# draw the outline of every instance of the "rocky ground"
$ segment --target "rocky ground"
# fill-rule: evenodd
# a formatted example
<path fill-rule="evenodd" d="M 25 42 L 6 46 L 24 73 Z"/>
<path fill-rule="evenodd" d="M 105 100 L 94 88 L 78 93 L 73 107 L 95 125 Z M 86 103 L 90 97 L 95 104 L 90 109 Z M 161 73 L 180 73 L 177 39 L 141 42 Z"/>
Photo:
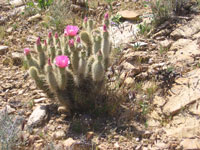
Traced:
<path fill-rule="evenodd" d="M 147 15 L 152 13 L 145 8 L 141 11 L 136 11 L 129 14 L 125 13 L 124 17 L 125 21 L 118 26 L 111 27 L 112 38 L 114 45 L 114 64 L 108 74 L 111 76 L 109 81 L 110 87 L 114 90 L 122 91 L 124 98 L 122 106 L 123 110 L 120 116 L 115 118 L 99 118 L 93 119 L 88 115 L 76 116 L 72 118 L 62 113 L 62 110 L 57 111 L 58 106 L 50 101 L 42 91 L 38 90 L 23 66 L 23 48 L 28 47 L 32 47 L 37 36 L 44 37 L 48 31 L 39 25 L 43 20 L 43 16 L 38 14 L 34 16 L 25 17 L 22 14 L 24 7 L 22 3 L 7 4 L 7 1 L 0 0 L 0 90 L 0 110 L 2 114 L 6 111 L 15 118 L 21 120 L 23 130 L 20 133 L 22 141 L 17 149 L 63 149 L 70 148 L 75 150 L 94 149 L 97 147 L 101 150 L 108 149 L 134 149 L 138 150 L 142 149 L 146 150 L 150 149 L 154 150 L 183 149 L 200 149 L 200 109 L 199 105 L 200 93 L 200 88 L 199 84 L 200 78 L 200 14 L 197 12 L 174 18 L 164 23 L 147 39 L 140 35 L 137 26 L 140 22 L 149 21 Z M 115 4 L 117 12 L 123 2 Z M 142 20 L 138 21 L 134 19 L 141 15 Z M 124 3 L 129 6 L 129 1 Z"/>

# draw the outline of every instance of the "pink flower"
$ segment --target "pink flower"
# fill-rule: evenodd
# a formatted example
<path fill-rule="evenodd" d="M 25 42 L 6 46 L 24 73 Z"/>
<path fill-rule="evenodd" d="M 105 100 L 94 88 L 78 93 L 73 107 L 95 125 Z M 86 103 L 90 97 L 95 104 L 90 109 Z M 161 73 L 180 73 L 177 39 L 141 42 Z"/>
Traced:
<path fill-rule="evenodd" d="M 39 36 L 36 42 L 37 45 L 41 45 L 41 41 Z"/>
<path fill-rule="evenodd" d="M 109 17 L 109 14 L 107 13 L 105 13 L 104 18 L 106 21 Z"/>
<path fill-rule="evenodd" d="M 49 57 L 48 60 L 48 65 L 51 66 L 51 61 Z"/>
<path fill-rule="evenodd" d="M 79 30 L 78 26 L 75 26 L 70 25 L 66 26 L 66 27 L 64 31 L 65 36 L 68 36 L 66 35 L 71 36 L 76 36 Z"/>
<path fill-rule="evenodd" d="M 49 38 L 53 37 L 52 36 L 52 32 L 49 32 L 48 35 Z"/>
<path fill-rule="evenodd" d="M 58 39 L 58 33 L 56 31 L 55 35 L 55 38 Z"/>
<path fill-rule="evenodd" d="M 76 40 L 78 44 L 79 43 L 81 42 L 80 37 L 81 36 L 77 36 Z"/>
<path fill-rule="evenodd" d="M 87 22 L 88 18 L 86 16 L 84 19 L 84 22 Z"/>
<path fill-rule="evenodd" d="M 74 40 L 72 39 L 70 40 L 69 41 L 69 46 L 72 47 L 74 46 Z"/>
<path fill-rule="evenodd" d="M 107 32 L 107 28 L 105 24 L 103 26 L 103 31 L 106 32 Z"/>
<path fill-rule="evenodd" d="M 60 67 L 58 68 L 63 68 L 68 67 L 68 66 L 70 63 L 68 56 L 62 55 L 60 55 L 55 58 L 55 62 L 56 66 Z"/>
<path fill-rule="evenodd" d="M 25 55 L 29 55 L 30 53 L 30 49 L 28 48 L 24 48 L 24 53 Z"/>
<path fill-rule="evenodd" d="M 44 40 L 44 45 L 47 46 L 47 42 L 48 41 Z"/>

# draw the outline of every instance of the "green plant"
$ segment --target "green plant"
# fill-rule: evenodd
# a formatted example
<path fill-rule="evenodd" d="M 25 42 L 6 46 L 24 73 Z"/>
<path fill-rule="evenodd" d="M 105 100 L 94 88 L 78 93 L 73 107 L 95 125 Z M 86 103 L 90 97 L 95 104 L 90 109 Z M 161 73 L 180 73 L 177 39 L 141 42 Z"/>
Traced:
<path fill-rule="evenodd" d="M 161 44 L 160 46 L 159 53 L 162 55 L 166 53 L 168 53 L 166 52 L 170 49 L 167 47 L 163 47 Z"/>
<path fill-rule="evenodd" d="M 67 24 L 72 24 L 72 18 L 71 20 L 69 19 L 73 17 L 71 12 L 70 9 L 70 5 L 71 5 L 69 0 L 56 0 L 52 2 L 52 5 L 50 5 L 48 11 L 47 9 L 47 14 L 44 19 L 43 26 L 45 26 L 47 28 L 52 28 L 53 26 L 53 30 L 57 31 L 58 33 L 62 33 L 64 28 Z"/>
<path fill-rule="evenodd" d="M 80 112 L 84 111 L 85 112 L 94 110 L 98 112 L 100 110 L 104 110 L 106 107 L 106 101 L 107 97 L 104 90 L 105 88 L 104 80 L 105 72 L 109 66 L 110 60 L 109 56 L 111 51 L 111 44 L 109 39 L 108 24 L 108 18 L 105 18 L 104 22 L 103 31 L 98 30 L 94 28 L 94 24 L 93 20 L 89 19 L 84 21 L 83 25 L 85 30 L 80 33 L 80 38 L 78 37 L 75 42 L 74 36 L 76 35 L 78 31 L 77 26 L 67 26 L 65 30 L 65 34 L 59 38 L 58 34 L 56 33 L 54 38 L 50 32 L 47 39 L 42 45 L 39 37 L 35 46 L 38 55 L 37 59 L 32 56 L 30 52 L 30 49 L 26 48 L 24 52 L 29 68 L 29 72 L 30 76 L 34 79 L 37 86 L 45 92 L 46 92 L 48 96 L 53 98 L 56 97 L 60 104 L 64 106 L 68 111 L 73 112 L 79 111 Z M 68 64 L 70 59 L 70 65 Z"/>
<path fill-rule="evenodd" d="M 15 116 L 16 117 L 12 117 L 8 114 L 7 110 L 5 110 L 0 113 L 0 149 L 3 150 L 9 150 L 16 149 L 19 144 L 20 144 L 19 137 L 20 130 L 19 126 L 21 125 L 22 121 L 21 119 Z"/>
<path fill-rule="evenodd" d="M 120 24 L 121 15 L 118 14 L 116 15 L 111 18 L 112 22 L 117 23 L 115 24 Z"/>
<path fill-rule="evenodd" d="M 46 9 L 52 4 L 53 0 L 38 0 L 38 7 L 42 9 Z"/>
<path fill-rule="evenodd" d="M 112 2 L 115 0 L 106 0 L 107 3 L 112 13 L 113 10 L 112 5 Z"/>
<path fill-rule="evenodd" d="M 148 114 L 147 113 L 149 112 L 149 107 L 148 103 L 143 100 L 142 99 L 139 103 L 139 104 L 142 109 L 142 113 L 144 116 Z"/>
<path fill-rule="evenodd" d="M 3 39 L 6 33 L 5 32 L 5 27 L 4 26 L 0 26 L 0 40 L 4 40 Z"/>
<path fill-rule="evenodd" d="M 188 0 L 152 0 L 154 1 L 149 1 L 149 5 L 153 13 L 154 17 L 154 22 L 156 26 L 160 25 L 161 24 L 172 17 L 174 14 L 179 15 L 181 14 L 182 10 L 184 10 L 184 5 L 185 5 L 190 1 Z"/>
<path fill-rule="evenodd" d="M 151 25 L 146 23 L 146 20 L 143 24 L 139 24 L 138 26 L 139 30 L 139 34 L 146 36 L 150 31 L 152 27 Z"/>
<path fill-rule="evenodd" d="M 147 98 L 148 100 L 152 100 L 154 95 L 154 94 L 158 88 L 158 86 L 156 85 L 152 85 L 152 86 L 146 89 Z"/>

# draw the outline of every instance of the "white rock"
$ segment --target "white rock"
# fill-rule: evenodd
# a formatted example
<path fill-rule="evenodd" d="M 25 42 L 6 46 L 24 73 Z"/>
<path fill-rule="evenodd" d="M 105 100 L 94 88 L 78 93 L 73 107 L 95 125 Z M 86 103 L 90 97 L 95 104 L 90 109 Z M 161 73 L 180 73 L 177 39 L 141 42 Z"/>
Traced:
<path fill-rule="evenodd" d="M 30 22 L 38 20 L 42 18 L 40 14 L 37 14 L 33 16 L 29 18 L 28 19 L 29 23 Z"/>
<path fill-rule="evenodd" d="M 45 101 L 47 99 L 43 97 L 44 98 L 34 99 L 35 104 L 36 103 L 39 103 Z"/>
<path fill-rule="evenodd" d="M 6 46 L 0 45 L 0 55 L 1 55 L 5 54 L 8 50 L 8 46 Z"/>
<path fill-rule="evenodd" d="M 65 138 L 66 134 L 63 130 L 61 130 L 57 131 L 54 135 L 54 138 L 58 140 Z"/>
<path fill-rule="evenodd" d="M 13 0 L 9 2 L 11 3 L 10 4 L 15 7 L 18 7 L 24 5 L 24 1 L 22 0 Z"/>
<path fill-rule="evenodd" d="M 3 113 L 8 112 L 6 113 L 11 114 L 15 112 L 16 110 L 15 109 L 10 107 L 10 105 L 6 105 L 6 107 L 1 110 L 0 113 L 0 114 Z"/>
<path fill-rule="evenodd" d="M 182 149 L 189 150 L 196 150 L 200 149 L 200 140 L 198 139 L 185 139 L 179 144 L 184 148 Z"/>
<path fill-rule="evenodd" d="M 47 105 L 40 105 L 42 106 L 37 106 L 35 110 L 33 111 L 28 120 L 28 121 L 27 125 L 31 127 L 36 127 L 42 125 L 46 120 L 48 116 L 47 111 Z"/>

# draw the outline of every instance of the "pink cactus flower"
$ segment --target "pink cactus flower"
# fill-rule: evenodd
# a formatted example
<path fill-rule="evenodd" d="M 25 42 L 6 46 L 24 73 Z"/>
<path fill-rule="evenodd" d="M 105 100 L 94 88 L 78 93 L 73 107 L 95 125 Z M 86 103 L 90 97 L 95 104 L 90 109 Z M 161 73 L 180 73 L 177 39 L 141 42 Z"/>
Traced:
<path fill-rule="evenodd" d="M 84 22 L 87 22 L 88 20 L 88 18 L 86 16 L 84 19 Z"/>
<path fill-rule="evenodd" d="M 41 41 L 39 36 L 36 42 L 37 45 L 41 45 Z"/>
<path fill-rule="evenodd" d="M 58 39 L 58 33 L 56 31 L 55 35 L 55 38 Z"/>
<path fill-rule="evenodd" d="M 103 31 L 106 32 L 107 32 L 107 28 L 105 24 L 103 26 Z"/>
<path fill-rule="evenodd" d="M 104 18 L 106 20 L 108 20 L 109 16 L 109 14 L 107 13 L 105 13 Z"/>
<path fill-rule="evenodd" d="M 49 57 L 48 60 L 48 65 L 51 66 L 51 61 Z"/>
<path fill-rule="evenodd" d="M 66 26 L 66 27 L 64 31 L 65 36 L 72 36 L 70 37 L 76 36 L 79 30 L 78 26 L 75 26 L 70 25 Z"/>
<path fill-rule="evenodd" d="M 47 46 L 47 42 L 48 41 L 44 40 L 44 45 Z"/>
<path fill-rule="evenodd" d="M 77 36 L 76 40 L 78 44 L 79 43 L 81 42 L 80 37 L 81 36 Z"/>
<path fill-rule="evenodd" d="M 53 37 L 52 36 L 52 32 L 49 32 L 48 35 L 49 38 Z"/>
<path fill-rule="evenodd" d="M 70 62 L 68 56 L 62 55 L 60 55 L 55 58 L 55 62 L 56 66 L 58 66 L 60 68 L 64 68 L 69 66 Z"/>
<path fill-rule="evenodd" d="M 29 55 L 30 53 L 30 49 L 28 48 L 24 48 L 24 53 L 25 55 Z"/>
<path fill-rule="evenodd" d="M 74 40 L 72 39 L 70 40 L 69 41 L 69 46 L 72 47 L 74 46 Z"/>

